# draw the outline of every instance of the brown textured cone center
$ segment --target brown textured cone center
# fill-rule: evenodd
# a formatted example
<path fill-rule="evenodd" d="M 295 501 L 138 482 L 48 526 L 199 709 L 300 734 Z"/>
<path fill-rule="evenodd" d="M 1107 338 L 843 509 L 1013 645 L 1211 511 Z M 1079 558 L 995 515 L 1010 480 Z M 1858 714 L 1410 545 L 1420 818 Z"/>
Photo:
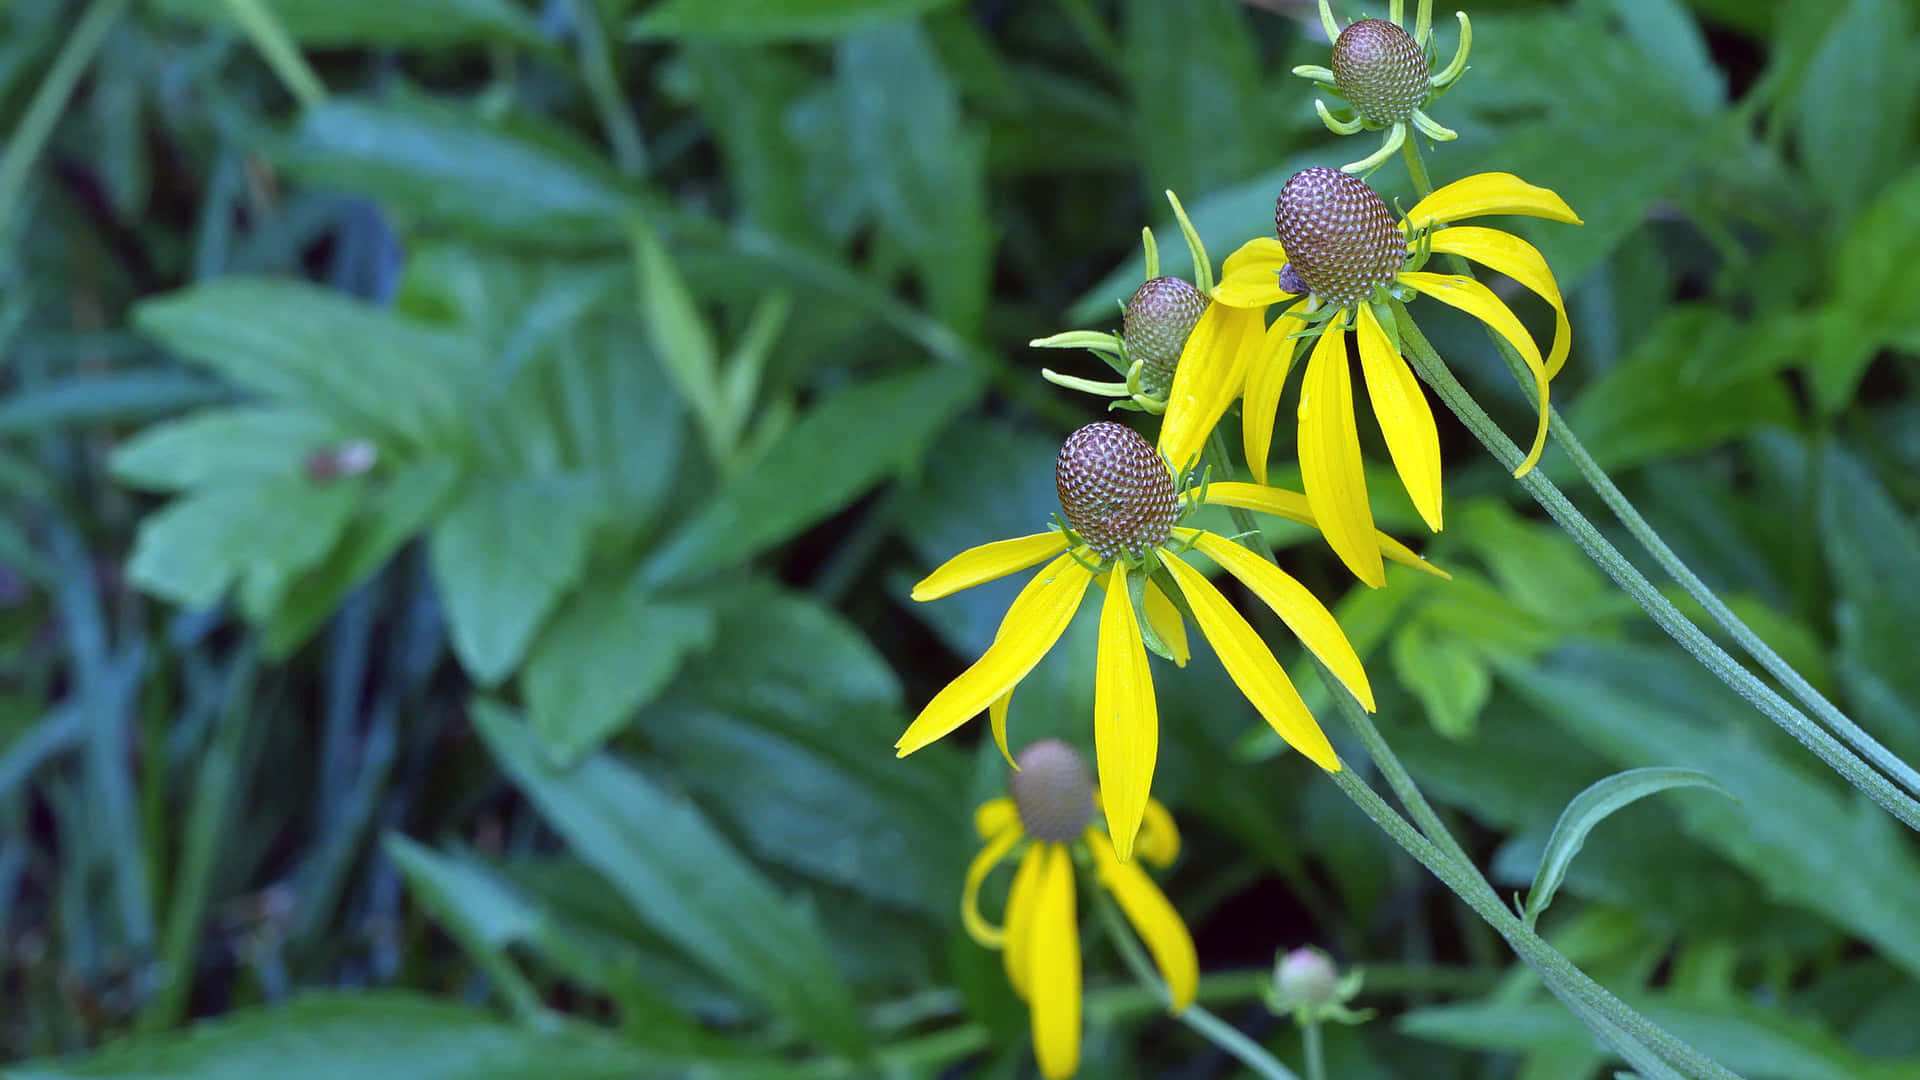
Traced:
<path fill-rule="evenodd" d="M 1430 65 L 1424 51 L 1405 30 L 1391 22 L 1364 18 L 1349 25 L 1334 43 L 1331 66 L 1337 88 L 1366 122 L 1381 126 L 1407 122 L 1428 94 Z"/>
<path fill-rule="evenodd" d="M 1183 278 L 1164 276 L 1145 281 L 1127 301 L 1124 310 L 1122 335 L 1130 358 L 1142 363 L 1141 382 L 1149 394 L 1163 395 L 1169 387 L 1181 353 L 1193 328 L 1207 308 L 1209 299 Z"/>
<path fill-rule="evenodd" d="M 1167 541 L 1178 515 L 1178 500 L 1173 480 L 1155 448 L 1133 430 L 1117 423 L 1104 421 L 1085 426 L 1068 437 L 1056 461 L 1056 488 L 1067 523 L 1103 561 L 1125 554 L 1136 559 Z"/>
<path fill-rule="evenodd" d="M 1386 203 L 1362 181 L 1336 168 L 1313 167 L 1295 174 L 1284 187 L 1276 203 L 1276 232 L 1290 259 L 1290 269 L 1322 300 L 1342 307 L 1368 296 L 1376 286 L 1393 280 L 1406 261 L 1406 244 Z"/>
<path fill-rule="evenodd" d="M 1084 761 L 1072 747 L 1056 738 L 1032 743 L 1017 756 L 1020 771 L 1009 776 L 1008 786 L 1023 826 L 1028 833 L 1044 841 L 1069 842 L 1082 834 L 1094 815 L 1092 782 Z"/>

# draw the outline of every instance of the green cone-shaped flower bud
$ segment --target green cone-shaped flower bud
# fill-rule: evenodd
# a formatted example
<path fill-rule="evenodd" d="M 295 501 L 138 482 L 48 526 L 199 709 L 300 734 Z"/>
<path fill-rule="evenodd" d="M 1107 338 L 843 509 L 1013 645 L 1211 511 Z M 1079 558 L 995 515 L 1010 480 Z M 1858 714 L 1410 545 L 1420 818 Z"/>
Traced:
<path fill-rule="evenodd" d="M 1178 515 L 1178 500 L 1172 477 L 1157 451 L 1144 438 L 1122 424 L 1104 421 L 1090 424 L 1074 432 L 1064 443 L 1056 462 L 1056 488 L 1068 526 L 1104 561 L 1123 554 L 1136 559 L 1167 541 Z"/>
<path fill-rule="evenodd" d="M 1392 281 L 1404 265 L 1407 253 L 1405 240 L 1385 202 L 1360 179 L 1332 167 L 1313 167 L 1295 174 L 1284 187 L 1276 203 L 1276 232 L 1289 257 L 1291 271 L 1322 301 L 1342 307 L 1367 297 L 1376 286 Z"/>
<path fill-rule="evenodd" d="M 1081 756 L 1069 744 L 1057 739 L 1045 739 L 1029 745 L 1016 758 L 1021 770 L 1009 776 L 1008 787 L 1022 824 L 1028 833 L 1042 841 L 1064 843 L 1078 839 L 1091 821 L 1095 810 L 1091 777 Z"/>
<path fill-rule="evenodd" d="M 1134 292 L 1125 305 L 1122 335 L 1130 358 L 1142 364 L 1140 383 L 1149 396 L 1163 396 L 1170 386 L 1175 369 L 1187 339 L 1210 302 L 1191 282 L 1178 277 L 1164 276 L 1147 280 Z"/>
<path fill-rule="evenodd" d="M 1409 121 L 1428 95 L 1430 66 L 1424 51 L 1405 30 L 1391 22 L 1364 18 L 1353 23 L 1341 32 L 1333 47 L 1331 65 L 1337 89 L 1366 123 L 1381 127 Z"/>

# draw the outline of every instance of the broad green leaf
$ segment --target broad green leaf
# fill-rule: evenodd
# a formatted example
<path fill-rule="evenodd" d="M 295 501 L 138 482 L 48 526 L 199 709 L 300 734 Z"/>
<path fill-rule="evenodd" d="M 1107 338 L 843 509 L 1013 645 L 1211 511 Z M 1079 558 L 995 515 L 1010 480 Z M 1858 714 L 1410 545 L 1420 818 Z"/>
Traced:
<path fill-rule="evenodd" d="M 73 425 L 113 425 L 161 418 L 199 406 L 218 403 L 230 398 L 231 392 L 217 382 L 184 374 L 148 371 L 131 371 L 77 376 L 15 392 L 0 402 L 0 436 L 13 436 Z"/>
<path fill-rule="evenodd" d="M 391 46 L 424 47 L 487 43 L 538 46 L 544 41 L 534 20 L 507 0 L 270 0 L 268 6 L 287 32 L 303 44 L 318 47 Z M 169 16 L 215 25 L 235 26 L 228 4 L 189 0 L 159 0 L 155 7 Z"/>
<path fill-rule="evenodd" d="M 548 475 L 511 478 L 476 478 L 433 531 L 428 548 L 434 580 L 447 610 L 451 643 L 466 669 L 481 685 L 496 685 L 519 665 L 536 634 L 563 597 L 581 581 L 594 527 L 603 513 L 591 487 L 568 475 Z"/>
<path fill-rule="evenodd" d="M 545 248 L 613 248 L 621 242 L 625 217 L 640 208 L 637 200 L 599 157 L 563 130 L 527 122 L 493 125 L 469 109 L 418 99 L 384 102 L 338 98 L 304 111 L 292 134 L 267 149 L 289 173 L 309 183 L 373 197 L 408 226 L 459 228 L 467 233 Z"/>
<path fill-rule="evenodd" d="M 1868 366 L 1885 346 L 1910 339 L 1920 324 L 1912 299 L 1920 285 L 1920 169 L 1914 169 L 1880 193 L 1853 220 L 1830 259 L 1829 279 L 1832 299 L 1810 319 L 1806 364 L 1818 404 L 1829 413 L 1841 409 L 1852 399 Z"/>
<path fill-rule="evenodd" d="M 728 176 L 750 220 L 790 241 L 804 244 L 820 234 L 804 198 L 805 187 L 792 181 L 803 172 L 803 151 L 788 120 L 790 107 L 810 86 L 806 67 L 781 47 L 686 41 L 677 55 L 692 81 L 700 112 L 726 160 Z"/>
<path fill-rule="evenodd" d="M 264 574 L 277 581 L 315 566 L 330 553 L 359 506 L 365 490 L 359 478 L 318 483 L 302 475 L 241 481 L 202 489 L 179 499 L 145 520 L 128 563 L 128 576 L 139 586 L 185 608 L 198 609 L 215 604 L 234 582 Z"/>
<path fill-rule="evenodd" d="M 893 908 L 926 911 L 944 921 L 950 916 L 972 840 L 963 820 L 955 817 L 957 792 L 966 784 L 967 768 L 947 747 L 929 747 L 906 767 L 873 747 L 889 745 L 907 725 L 897 678 L 869 643 L 836 612 L 802 595 L 759 582 L 731 591 L 718 606 L 718 627 L 712 651 L 689 663 L 670 693 L 643 715 L 637 727 L 648 745 L 672 762 L 677 775 L 730 822 L 761 858 L 862 894 Z"/>
<path fill-rule="evenodd" d="M 1920 973 L 1920 931 L 1908 914 L 1920 906 L 1920 859 L 1898 841 L 1895 824 L 1879 809 L 1828 774 L 1815 772 L 1802 751 L 1762 726 L 1762 719 L 1704 670 L 1669 653 L 1613 646 L 1562 650 L 1553 666 L 1535 671 L 1515 665 L 1502 670 L 1502 677 L 1570 736 L 1592 745 L 1621 768 L 1667 761 L 1701 769 L 1715 777 L 1739 803 L 1705 799 L 1674 800 L 1679 822 L 1692 838 L 1735 862 L 1781 902 L 1823 917 L 1835 927 L 1872 942 L 1887 959 L 1911 973 Z"/>
<path fill-rule="evenodd" d="M 345 1075 L 361 1080 L 541 1080 L 558 1075 L 581 1080 L 625 1080 L 637 1075 L 658 1075 L 680 1063 L 669 1057 L 588 1025 L 559 1020 L 540 1028 L 510 1023 L 462 1005 L 403 991 L 365 990 L 352 993 L 312 992 L 279 1007 L 246 1009 L 182 1032 L 135 1037 L 87 1055 L 22 1063 L 0 1071 L 3 1080 L 53 1080 L 72 1076 L 137 1080 L 336 1080 Z"/>
<path fill-rule="evenodd" d="M 1699 26 L 1685 5 L 1677 0 L 1608 0 L 1609 5 L 1620 19 L 1627 35 L 1645 54 L 1652 58 L 1688 107 L 1696 113 L 1707 114 L 1724 104 L 1726 95 L 1725 77 L 1716 65 Z"/>
<path fill-rule="evenodd" d="M 398 317 L 390 312 L 312 285 L 263 279 L 229 278 L 206 283 L 140 304 L 133 319 L 138 328 L 170 349 L 281 405 L 315 409 L 345 429 L 384 444 L 459 448 L 470 436 L 470 414 L 483 383 L 484 359 L 472 340 Z"/>
<path fill-rule="evenodd" d="M 1591 785 L 1569 802 L 1555 825 L 1521 912 L 1530 928 L 1550 904 L 1571 863 L 1596 825 L 1619 809 L 1649 795 L 1680 787 L 1702 787 L 1732 798 L 1731 794 L 1708 774 L 1695 769 L 1668 767 L 1645 767 L 1617 773 Z"/>
<path fill-rule="evenodd" d="M 477 701 L 471 715 L 499 763 L 579 856 L 596 867 L 644 921 L 715 975 L 807 1033 L 822 1046 L 847 1054 L 861 1054 L 865 1041 L 851 993 L 840 976 L 810 911 L 781 896 L 691 804 L 672 796 L 604 752 L 565 772 L 548 766 L 541 743 L 514 713 L 490 702 Z"/>
<path fill-rule="evenodd" d="M 1834 587 L 1833 616 L 1839 639 L 1837 670 L 1856 718 L 1895 752 L 1911 762 L 1920 751 L 1920 674 L 1913 662 L 1912 634 L 1920 613 L 1920 529 L 1862 464 L 1838 448 L 1830 450 L 1824 462 L 1818 525 Z"/>
<path fill-rule="evenodd" d="M 887 23 L 905 20 L 946 5 L 953 0 L 718 0 L 660 0 L 632 23 L 628 30 L 634 38 L 707 38 L 747 41 L 833 38 Z"/>
<path fill-rule="evenodd" d="M 1909 61 L 1914 42 L 1909 6 L 1897 0 L 1848 0 L 1823 5 L 1791 5 L 1785 32 L 1799 41 L 1780 50 L 1783 57 L 1808 46 L 1812 50 L 1790 107 L 1802 165 L 1828 200 L 1843 211 L 1852 211 L 1906 162 L 1916 104 L 1914 91 L 1919 73 Z"/>
<path fill-rule="evenodd" d="M 1491 692 L 1492 678 L 1484 658 L 1475 648 L 1415 623 L 1393 636 L 1390 652 L 1395 676 L 1418 698 L 1436 729 L 1446 737 L 1465 740 L 1473 737 L 1480 712 Z"/>
<path fill-rule="evenodd" d="M 707 607 L 655 600 L 638 581 L 621 586 L 601 581 L 581 589 L 555 615 L 530 652 L 521 678 L 531 725 L 546 742 L 557 763 L 568 766 L 596 750 L 667 686 L 688 654 L 705 648 L 713 638 L 713 617 Z"/>
<path fill-rule="evenodd" d="M 698 513 L 661 544 L 645 566 L 643 576 L 652 585 L 708 573 L 745 560 L 835 512 L 882 478 L 915 466 L 928 444 L 943 433 L 950 418 L 970 405 L 979 390 L 979 378 L 971 371 L 947 365 L 884 377 L 833 392 L 714 493 Z"/>
<path fill-rule="evenodd" d="M 1144 166 L 1149 205 L 1157 212 L 1167 209 L 1161 192 L 1171 187 L 1183 198 L 1199 198 L 1226 183 L 1236 182 L 1291 149 L 1274 120 L 1278 99 L 1273 81 L 1292 77 L 1261 72 L 1249 9 L 1228 0 L 1130 0 L 1124 7 L 1123 69 L 1135 108 L 1131 132 Z M 1232 251 L 1208 247 L 1216 262 Z M 1267 218 L 1271 227 L 1272 198 L 1278 194 L 1277 186 L 1268 196 Z"/>
<path fill-rule="evenodd" d="M 312 413 L 293 409 L 243 407 L 202 411 L 186 418 L 150 427 L 116 447 L 109 463 L 116 481 L 149 491 L 174 492 L 237 480 L 295 476 L 304 473 L 312 453 L 336 445 L 348 437 L 338 425 Z"/>
<path fill-rule="evenodd" d="M 347 527 L 338 545 L 322 563 L 290 584 L 264 628 L 264 643 L 269 655 L 279 660 L 291 654 L 334 612 L 350 590 L 382 567 L 395 553 L 439 515 L 458 487 L 462 473 L 449 462 L 433 461 L 406 467 L 375 485 L 360 513 Z"/>

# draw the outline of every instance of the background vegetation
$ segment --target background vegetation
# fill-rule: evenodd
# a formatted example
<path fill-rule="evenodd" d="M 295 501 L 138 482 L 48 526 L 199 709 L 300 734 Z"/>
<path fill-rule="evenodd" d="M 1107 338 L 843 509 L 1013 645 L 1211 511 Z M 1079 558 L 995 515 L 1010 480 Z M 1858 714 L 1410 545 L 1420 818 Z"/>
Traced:
<path fill-rule="evenodd" d="M 911 606 L 907 583 L 962 546 L 1039 528 L 1053 509 L 1051 456 L 1095 407 L 1038 380 L 1041 363 L 1097 376 L 1093 359 L 1028 350 L 1026 340 L 1072 326 L 1110 327 L 1140 274 L 1139 227 L 1156 225 L 1172 273 L 1184 258 L 1160 192 L 1179 191 L 1216 258 L 1271 225 L 1271 199 L 1292 170 L 1364 154 L 1326 134 L 1292 65 L 1326 62 L 1312 6 L 1285 0 L 975 0 L 154 0 L 12 0 L 0 54 L 0 856 L 0 1059 L 19 1077 L 1028 1076 L 1025 1014 L 956 917 L 972 807 L 1002 785 L 1005 767 L 976 731 L 896 763 L 890 745 L 918 705 L 988 642 L 1011 585 Z M 1559 190 L 1587 225 L 1527 229 L 1571 292 L 1576 348 L 1554 400 L 1680 553 L 1819 688 L 1909 761 L 1920 755 L 1920 528 L 1919 16 L 1901 0 L 1588 0 L 1477 3 L 1474 69 L 1435 112 L 1464 135 L 1428 156 L 1438 181 L 1498 169 Z M 1409 506 L 1378 512 L 1456 576 L 1358 590 L 1321 543 L 1277 533 L 1288 566 L 1332 600 L 1373 671 L 1383 729 L 1500 885 L 1524 887 L 1560 807 L 1591 780 L 1631 765 L 1700 767 L 1737 795 L 1665 794 L 1611 818 L 1592 835 L 1544 926 L 1558 947 L 1657 1021 L 1749 1078 L 1920 1078 L 1920 855 L 1910 837 L 1669 644 L 1447 419 L 1449 530 L 1427 542 Z M 1330 1035 L 1340 1077 L 1611 1076 L 1605 1055 L 1469 913 L 1261 728 L 1213 664 L 1163 674 L 1160 784 L 1188 839 L 1166 888 L 1197 932 L 1207 1004 L 1296 1062 L 1298 1033 L 1258 1003 L 1274 950 L 1312 942 L 1367 970 L 1372 1023 Z M 1228 1076 L 1233 1063 L 1164 1016 L 1103 946 L 1089 945 L 1087 1076 Z M 1083 618 L 1020 695 L 1013 738 L 1089 737 L 1093 619 Z M 1421 315 L 1451 365 L 1516 432 L 1532 422 L 1472 324 Z"/>

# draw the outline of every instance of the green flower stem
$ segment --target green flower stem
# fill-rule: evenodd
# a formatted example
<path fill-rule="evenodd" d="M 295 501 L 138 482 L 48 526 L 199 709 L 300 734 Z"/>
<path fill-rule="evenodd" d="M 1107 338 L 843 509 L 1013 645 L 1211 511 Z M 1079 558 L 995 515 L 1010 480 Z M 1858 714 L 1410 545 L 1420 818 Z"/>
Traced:
<path fill-rule="evenodd" d="M 1310 1016 L 1301 1024 L 1303 1051 L 1306 1066 L 1307 1080 L 1326 1080 L 1326 1072 L 1320 1020 Z"/>
<path fill-rule="evenodd" d="M 1720 679 L 1907 826 L 1920 832 L 1920 805 L 1743 666 L 1676 609 L 1643 574 L 1615 548 L 1542 472 L 1536 468 L 1518 481 L 1599 567 L 1644 608 L 1656 623 Z M 1417 372 L 1489 451 L 1509 469 L 1517 467 L 1524 455 L 1453 376 L 1400 304 L 1394 303 L 1405 353 Z"/>
<path fill-rule="evenodd" d="M 1301 1080 L 1256 1042 L 1195 1002 L 1176 1014 L 1176 1018 L 1209 1042 L 1236 1059 L 1256 1074 L 1269 1080 Z M 1092 890 L 1103 925 L 1110 939 L 1137 980 L 1152 991 L 1163 1008 L 1171 1004 L 1171 997 L 1141 945 L 1137 942 L 1111 899 L 1101 890 Z"/>
<path fill-rule="evenodd" d="M 1637 1013 L 1525 926 L 1502 902 L 1470 862 L 1462 862 L 1430 842 L 1396 812 L 1351 768 L 1330 775 L 1338 787 L 1398 844 L 1470 905 L 1541 976 L 1548 989 L 1582 1017 L 1589 1012 L 1653 1050 L 1659 1057 L 1693 1077 L 1709 1080 L 1740 1080 L 1735 1074 Z"/>
<path fill-rule="evenodd" d="M 1549 433 L 1609 509 L 1634 538 L 1740 647 L 1851 748 L 1900 783 L 1912 795 L 1920 795 L 1920 773 L 1865 731 L 1830 702 L 1749 627 L 1685 564 L 1619 489 L 1556 412 L 1550 409 Z M 1511 344 L 1490 331 L 1489 336 L 1531 404 L 1537 405 L 1531 374 Z M 1434 190 L 1416 141 L 1408 140 L 1402 152 L 1416 192 L 1423 198 Z M 1460 256 L 1446 256 L 1447 267 L 1456 274 L 1474 276 L 1472 267 Z"/>

